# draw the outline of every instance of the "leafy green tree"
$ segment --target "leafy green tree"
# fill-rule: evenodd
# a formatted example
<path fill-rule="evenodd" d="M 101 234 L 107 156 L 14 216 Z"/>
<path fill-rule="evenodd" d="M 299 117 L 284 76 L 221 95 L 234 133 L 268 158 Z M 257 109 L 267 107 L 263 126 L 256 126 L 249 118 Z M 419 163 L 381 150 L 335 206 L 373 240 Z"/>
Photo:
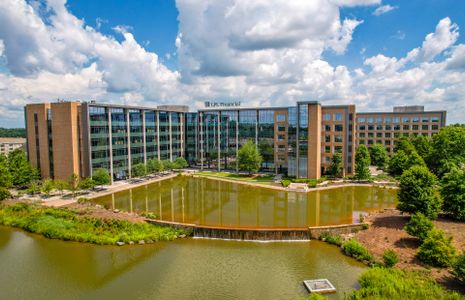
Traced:
<path fill-rule="evenodd" d="M 12 196 L 8 189 L 4 187 L 0 187 L 0 201 L 8 199 L 12 197 Z"/>
<path fill-rule="evenodd" d="M 189 166 L 186 160 L 184 159 L 186 158 L 181 157 L 177 157 L 174 162 L 174 163 L 176 169 L 180 169 L 187 168 Z"/>
<path fill-rule="evenodd" d="M 335 177 L 339 177 L 341 176 L 342 162 L 342 154 L 339 152 L 335 152 L 337 153 L 334 153 L 331 159 L 331 163 L 328 171 L 331 176 Z"/>
<path fill-rule="evenodd" d="M 147 161 L 147 173 L 151 173 L 150 174 L 154 173 L 158 173 L 163 171 L 163 164 L 160 160 L 156 159 L 152 159 Z"/>
<path fill-rule="evenodd" d="M 263 159 L 263 162 L 266 164 L 273 163 L 274 159 L 274 150 L 272 145 L 268 141 L 264 140 L 260 140 L 258 144 L 258 148 L 259 152 Z"/>
<path fill-rule="evenodd" d="M 79 183 L 79 189 L 86 190 L 90 190 L 94 189 L 96 185 L 95 181 L 91 178 L 83 178 Z"/>
<path fill-rule="evenodd" d="M 389 157 L 386 149 L 383 145 L 379 144 L 376 144 L 369 148 L 371 163 L 373 165 L 375 165 L 381 168 L 385 166 L 387 164 Z"/>
<path fill-rule="evenodd" d="M 51 191 L 55 188 L 55 184 L 53 180 L 48 179 L 44 181 L 41 188 L 42 192 L 47 196 L 49 196 Z"/>
<path fill-rule="evenodd" d="M 465 282 L 465 250 L 456 260 L 453 267 L 453 274 L 459 279 L 464 282 Z"/>
<path fill-rule="evenodd" d="M 27 193 L 31 195 L 33 195 L 37 194 L 41 192 L 41 188 L 40 183 L 38 180 L 35 180 L 30 182 L 28 187 L 27 189 Z"/>
<path fill-rule="evenodd" d="M 465 221 L 465 171 L 456 167 L 454 167 L 451 171 L 444 176 L 441 181 L 441 194 L 443 201 L 443 210 L 451 214 L 452 217 L 458 220 Z"/>
<path fill-rule="evenodd" d="M 257 148 L 253 142 L 250 140 L 240 147 L 238 154 L 238 159 L 239 169 L 247 172 L 250 174 L 258 171 L 261 165 L 262 158 Z"/>
<path fill-rule="evenodd" d="M 434 226 L 431 220 L 423 215 L 422 213 L 417 213 L 413 215 L 412 215 L 410 220 L 406 224 L 404 228 L 408 234 L 413 236 L 416 237 L 422 241 L 426 239 L 428 232 L 434 228 Z"/>
<path fill-rule="evenodd" d="M 0 137 L 21 137 L 26 138 L 26 129 L 24 128 L 4 128 L 0 127 Z"/>
<path fill-rule="evenodd" d="M 3 187 L 8 188 L 12 186 L 12 177 L 9 170 L 8 166 L 8 162 L 6 157 L 4 155 L 0 155 L 0 187 Z"/>
<path fill-rule="evenodd" d="M 432 150 L 428 164 L 429 168 L 440 178 L 451 169 L 449 168 L 444 170 L 443 167 L 446 163 L 453 164 L 459 167 L 463 166 L 465 163 L 465 125 L 450 125 L 441 129 L 439 133 L 435 134 L 432 138 Z"/>
<path fill-rule="evenodd" d="M 173 162 L 169 160 L 164 160 L 162 161 L 163 167 L 163 169 L 166 170 L 171 170 L 175 168 L 175 166 Z"/>
<path fill-rule="evenodd" d="M 407 170 L 413 166 L 427 166 L 423 160 L 414 149 L 408 153 L 404 152 L 404 150 L 399 150 L 393 155 L 389 161 L 388 166 L 388 172 L 393 176 L 400 176 L 406 170 Z"/>
<path fill-rule="evenodd" d="M 433 150 L 432 145 L 432 139 L 429 137 L 423 135 L 419 135 L 410 138 L 411 142 L 413 145 L 418 154 L 423 158 L 425 162 L 428 160 Z"/>
<path fill-rule="evenodd" d="M 73 173 L 68 179 L 66 188 L 70 191 L 72 192 L 72 195 L 74 199 L 76 193 L 79 188 L 80 179 L 79 176 Z"/>
<path fill-rule="evenodd" d="M 395 141 L 394 152 L 403 151 L 407 154 L 409 154 L 414 151 L 416 151 L 414 146 L 408 137 L 402 137 Z"/>
<path fill-rule="evenodd" d="M 13 185 L 19 187 L 23 187 L 27 185 L 33 181 L 39 179 L 39 175 L 38 171 L 34 168 L 32 166 L 28 161 L 26 155 L 24 151 L 20 149 L 17 149 L 9 153 L 8 158 L 8 165 L 10 173 L 12 177 L 12 181 Z"/>
<path fill-rule="evenodd" d="M 92 178 L 96 186 L 105 185 L 107 185 L 111 183 L 111 178 L 109 173 L 106 169 L 102 168 L 97 168 L 93 173 Z"/>
<path fill-rule="evenodd" d="M 143 163 L 139 163 L 134 165 L 133 164 L 131 171 L 133 177 L 138 177 L 145 176 L 147 173 L 146 167 Z"/>
<path fill-rule="evenodd" d="M 437 181 L 436 176 L 429 171 L 427 167 L 421 166 L 414 166 L 403 173 L 400 179 L 400 189 L 398 193 L 398 203 L 397 208 L 403 212 L 411 213 L 412 214 L 420 212 L 429 218 L 435 219 L 441 207 L 441 203 L 434 187 Z"/>
<path fill-rule="evenodd" d="M 67 182 L 66 182 L 62 180 L 55 180 L 54 182 L 55 188 L 59 191 L 61 195 L 63 195 L 63 191 L 67 188 Z"/>
<path fill-rule="evenodd" d="M 456 256 L 456 251 L 452 244 L 452 237 L 445 237 L 443 231 L 436 229 L 432 229 L 428 234 L 422 245 L 419 247 L 417 255 L 420 260 L 425 263 L 432 266 L 441 267 L 446 267 L 451 265 L 454 260 Z"/>
<path fill-rule="evenodd" d="M 369 171 L 370 161 L 370 155 L 368 150 L 366 146 L 364 145 L 360 145 L 357 149 L 355 159 L 355 178 L 359 180 L 366 180 L 371 178 L 370 169 Z"/>

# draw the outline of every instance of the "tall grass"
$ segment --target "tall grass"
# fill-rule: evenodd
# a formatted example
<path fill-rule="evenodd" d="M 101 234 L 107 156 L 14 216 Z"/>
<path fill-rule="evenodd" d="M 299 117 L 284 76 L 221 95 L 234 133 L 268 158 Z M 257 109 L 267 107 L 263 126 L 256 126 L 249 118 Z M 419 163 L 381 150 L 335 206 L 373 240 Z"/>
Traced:
<path fill-rule="evenodd" d="M 131 241 L 149 241 L 172 240 L 184 233 L 182 230 L 166 227 L 162 227 L 146 223 L 133 223 L 125 220 L 103 219 L 81 216 L 75 211 L 64 209 L 48 208 L 21 203 L 9 206 L 0 206 L 0 224 L 3 225 L 21 228 L 27 231 L 40 234 L 48 238 L 90 243 L 99 244 L 114 244 L 119 241 L 127 243 Z"/>

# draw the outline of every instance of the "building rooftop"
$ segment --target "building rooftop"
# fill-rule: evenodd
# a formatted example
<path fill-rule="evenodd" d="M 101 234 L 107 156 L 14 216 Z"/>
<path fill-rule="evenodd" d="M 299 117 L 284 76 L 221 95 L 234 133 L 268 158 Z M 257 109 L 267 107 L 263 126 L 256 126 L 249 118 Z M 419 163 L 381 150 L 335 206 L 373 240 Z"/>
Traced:
<path fill-rule="evenodd" d="M 22 144 L 26 143 L 26 139 L 24 138 L 20 138 L 4 137 L 0 137 L 0 143 L 22 143 Z"/>

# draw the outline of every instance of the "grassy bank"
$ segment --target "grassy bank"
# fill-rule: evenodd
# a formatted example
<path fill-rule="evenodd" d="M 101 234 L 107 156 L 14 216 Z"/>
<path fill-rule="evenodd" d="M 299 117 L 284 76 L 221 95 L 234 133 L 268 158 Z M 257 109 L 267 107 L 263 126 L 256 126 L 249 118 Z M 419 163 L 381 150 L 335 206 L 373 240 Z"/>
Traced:
<path fill-rule="evenodd" d="M 81 215 L 74 211 L 65 209 L 46 208 L 39 206 L 20 203 L 12 205 L 0 205 L 0 225 L 4 225 L 21 228 L 27 231 L 40 234 L 48 238 L 91 243 L 104 245 L 105 244 L 115 244 L 119 242 L 129 243 L 131 241 L 137 242 L 142 240 L 146 242 L 165 240 L 172 240 L 184 233 L 183 231 L 167 227 L 162 227 L 144 223 L 133 223 L 125 220 L 103 219 L 88 217 Z"/>
<path fill-rule="evenodd" d="M 252 176 L 227 172 L 202 171 L 201 171 L 194 173 L 197 175 L 209 177 L 214 177 L 227 179 L 232 180 L 247 182 L 260 184 L 269 185 L 275 184 L 274 181 L 274 176 L 272 175 L 252 175 Z"/>

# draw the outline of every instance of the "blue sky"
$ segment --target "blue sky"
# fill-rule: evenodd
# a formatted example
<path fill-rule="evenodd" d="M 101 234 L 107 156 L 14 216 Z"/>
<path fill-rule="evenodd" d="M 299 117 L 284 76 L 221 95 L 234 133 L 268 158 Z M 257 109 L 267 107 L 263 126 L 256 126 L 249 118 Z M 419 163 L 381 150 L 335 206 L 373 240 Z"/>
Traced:
<path fill-rule="evenodd" d="M 192 110 L 201 107 L 204 100 L 239 100 L 246 106 L 291 105 L 300 100 L 318 100 L 324 105 L 343 104 L 356 104 L 358 111 L 391 110 L 394 105 L 424 105 L 429 110 L 448 110 L 448 122 L 462 122 L 465 111 L 465 38 L 462 32 L 465 27 L 465 1 L 457 0 L 391 0 L 285 0 L 263 1 L 231 0 L 145 0 L 133 1 L 111 0 L 6 0 L 0 2 L 0 126 L 12 127 L 23 126 L 22 107 L 28 103 L 53 101 L 58 98 L 68 100 L 109 102 L 153 106 L 164 104 L 188 104 Z"/>

